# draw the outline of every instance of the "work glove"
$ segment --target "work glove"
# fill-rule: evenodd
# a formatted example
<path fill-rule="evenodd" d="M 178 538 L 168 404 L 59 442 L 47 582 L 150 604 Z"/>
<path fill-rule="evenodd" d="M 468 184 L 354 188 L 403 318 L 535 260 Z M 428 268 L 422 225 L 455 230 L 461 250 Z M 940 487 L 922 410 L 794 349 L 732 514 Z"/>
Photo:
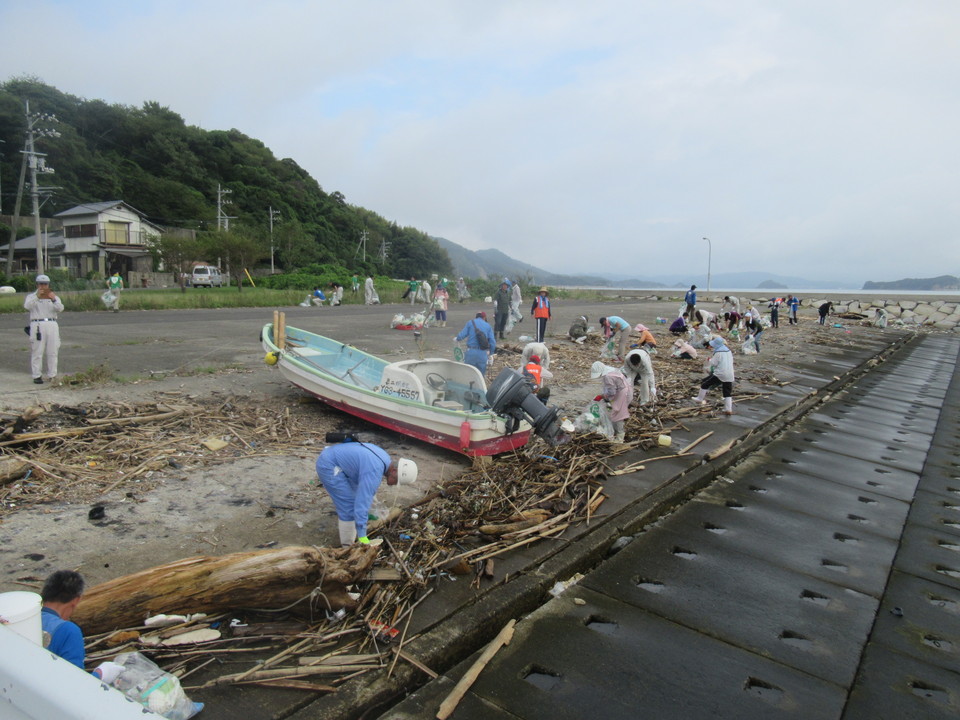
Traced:
<path fill-rule="evenodd" d="M 595 402 L 598 402 L 604 399 L 602 395 L 597 395 L 594 399 Z"/>
<path fill-rule="evenodd" d="M 107 661 L 99 665 L 92 673 L 104 682 L 112 685 L 117 678 L 124 670 L 124 666 L 114 662 Z"/>

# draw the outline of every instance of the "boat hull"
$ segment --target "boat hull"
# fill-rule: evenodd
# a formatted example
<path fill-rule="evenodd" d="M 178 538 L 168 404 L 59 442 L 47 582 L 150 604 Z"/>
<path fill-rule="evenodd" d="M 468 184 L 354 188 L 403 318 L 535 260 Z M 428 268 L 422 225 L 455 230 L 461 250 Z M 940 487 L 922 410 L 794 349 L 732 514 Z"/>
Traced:
<path fill-rule="evenodd" d="M 453 368 L 457 372 L 476 373 L 476 381 L 482 386 L 483 380 L 473 368 L 447 360 L 406 361 L 392 364 L 326 338 L 292 328 L 287 329 L 301 343 L 324 343 L 324 352 L 310 358 L 302 346 L 297 350 L 279 350 L 273 341 L 272 326 L 268 324 L 262 334 L 264 349 L 279 354 L 277 366 L 286 379 L 299 388 L 330 406 L 372 423 L 434 445 L 472 456 L 496 455 L 524 446 L 529 441 L 531 429 L 524 421 L 514 433 L 507 433 L 507 420 L 490 411 L 476 412 L 438 407 L 411 400 L 391 375 L 403 376 L 405 366 L 424 364 L 429 369 Z M 324 359 L 336 356 L 336 347 L 349 353 L 349 364 L 354 363 L 352 370 L 362 365 L 367 374 L 365 378 L 358 377 L 359 373 L 345 372 L 339 377 L 323 368 Z M 420 398 L 427 392 L 418 385 Z M 343 379 L 348 376 L 357 379 L 353 383 Z"/>

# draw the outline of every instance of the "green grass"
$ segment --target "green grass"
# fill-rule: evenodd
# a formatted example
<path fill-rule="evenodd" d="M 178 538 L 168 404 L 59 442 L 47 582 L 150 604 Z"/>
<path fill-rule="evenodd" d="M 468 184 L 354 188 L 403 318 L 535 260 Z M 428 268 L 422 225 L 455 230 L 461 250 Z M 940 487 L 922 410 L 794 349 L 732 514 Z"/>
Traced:
<path fill-rule="evenodd" d="M 246 287 L 242 291 L 232 288 L 188 288 L 182 293 L 179 288 L 123 290 L 120 300 L 121 311 L 249 307 L 290 307 L 298 305 L 310 294 L 310 289 L 294 290 L 280 290 Z M 100 290 L 58 292 L 67 311 L 94 311 L 109 312 L 102 303 Z M 598 301 L 611 298 L 599 291 L 589 290 L 568 290 L 552 289 L 551 300 L 562 300 Z M 401 298 L 405 288 L 405 283 L 394 282 L 387 288 L 377 288 L 382 304 L 409 304 Z M 24 293 L 0 295 L 0 313 L 16 313 L 23 312 Z M 362 290 L 355 294 L 347 290 L 343 298 L 343 305 L 361 304 L 365 301 Z M 533 289 L 524 292 L 524 304 L 532 302 Z M 484 294 L 473 292 L 471 302 L 482 301 Z M 455 303 L 456 294 L 453 289 L 451 303 Z"/>

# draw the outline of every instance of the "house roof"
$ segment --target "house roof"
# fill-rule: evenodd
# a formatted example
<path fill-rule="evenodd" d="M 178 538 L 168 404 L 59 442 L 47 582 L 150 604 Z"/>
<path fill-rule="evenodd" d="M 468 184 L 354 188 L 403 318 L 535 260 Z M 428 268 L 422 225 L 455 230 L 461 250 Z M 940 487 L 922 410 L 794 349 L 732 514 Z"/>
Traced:
<path fill-rule="evenodd" d="M 69 217 L 81 215 L 96 215 L 101 213 L 121 206 L 143 217 L 143 214 L 125 202 L 117 200 L 103 202 L 82 204 L 55 214 L 55 217 Z"/>
<path fill-rule="evenodd" d="M 149 226 L 160 232 L 163 230 L 160 227 L 147 219 L 146 215 L 132 206 L 125 202 L 117 200 L 82 204 L 55 214 L 56 218 L 67 218 L 80 217 L 88 215 L 92 215 L 96 216 L 107 211 L 118 208 L 125 208 L 134 213 L 140 218 L 140 222 Z"/>
<path fill-rule="evenodd" d="M 62 232 L 54 232 L 46 234 L 46 246 L 49 251 L 59 251 L 66 247 Z M 31 235 L 19 239 L 14 242 L 14 251 L 36 250 L 36 235 Z M 10 243 L 6 243 L 0 247 L 0 251 L 7 252 Z"/>

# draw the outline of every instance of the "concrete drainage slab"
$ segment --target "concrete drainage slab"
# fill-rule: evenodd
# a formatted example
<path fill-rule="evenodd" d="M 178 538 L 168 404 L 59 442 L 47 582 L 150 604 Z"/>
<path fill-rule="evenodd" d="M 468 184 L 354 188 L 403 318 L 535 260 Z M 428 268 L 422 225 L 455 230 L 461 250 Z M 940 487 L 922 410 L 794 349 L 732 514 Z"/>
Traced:
<path fill-rule="evenodd" d="M 696 539 L 692 547 L 684 546 L 695 554 L 715 551 L 720 554 L 735 553 L 758 559 L 835 584 L 877 597 L 881 594 L 896 551 L 897 541 L 867 532 L 853 532 L 848 525 L 835 523 L 817 517 L 766 507 L 758 503 L 746 504 L 731 499 L 722 504 L 694 501 L 686 505 L 670 518 L 670 529 Z"/>
<path fill-rule="evenodd" d="M 948 587 L 926 579 L 895 571 L 892 575 L 871 636 L 873 641 L 884 645 L 897 652 L 960 673 L 960 589 Z"/>
<path fill-rule="evenodd" d="M 580 582 L 582 586 L 611 596 L 685 626 L 831 682 L 851 683 L 877 607 L 877 599 L 784 567 L 776 547 L 770 547 L 770 558 L 745 557 L 737 552 L 738 547 L 715 541 L 714 535 L 727 529 L 713 524 L 708 528 L 683 528 L 676 532 L 658 528 L 639 538 Z"/>
<path fill-rule="evenodd" d="M 792 446 L 775 443 L 766 447 L 758 456 L 767 459 L 766 469 L 776 472 L 785 469 L 860 489 L 908 501 L 913 496 L 919 477 L 918 473 L 891 467 L 884 467 L 868 460 L 857 459 L 844 455 L 822 451 L 815 453 L 804 453 L 793 450 Z"/>
<path fill-rule="evenodd" d="M 926 450 L 908 446 L 904 444 L 866 438 L 860 435 L 839 432 L 817 433 L 802 426 L 801 428 L 783 434 L 780 439 L 789 446 L 794 453 L 816 455 L 826 452 L 838 454 L 916 473 L 922 471 L 926 456 Z"/>
<path fill-rule="evenodd" d="M 960 538 L 960 519 L 957 512 L 950 507 L 945 505 L 939 493 L 922 492 L 917 494 L 917 498 L 914 502 L 909 519 L 912 526 L 929 530 L 955 539 Z M 954 562 L 954 565 L 960 565 L 960 555 Z"/>
<path fill-rule="evenodd" d="M 903 498 L 897 499 L 886 495 L 832 482 L 818 481 L 807 475 L 785 469 L 775 471 L 757 467 L 742 473 L 743 481 L 720 491 L 726 493 L 726 499 L 735 501 L 745 506 L 753 504 L 794 513 L 814 515 L 846 528 L 848 532 L 856 534 L 867 532 L 894 540 L 900 537 L 902 527 L 909 510 L 908 500 L 913 491 L 905 489 Z M 707 490 L 706 497 L 714 491 Z"/>
<path fill-rule="evenodd" d="M 470 691 L 495 707 L 508 708 L 514 718 L 574 720 L 601 715 L 606 720 L 635 720 L 639 717 L 736 717 L 743 720 L 788 718 L 821 719 L 838 717 L 846 694 L 840 687 L 651 615 L 602 594 L 575 586 L 519 623 L 512 645 L 501 649 Z M 457 718 L 487 718 L 483 715 L 461 714 L 458 708 Z M 575 597 L 585 604 L 573 603 Z"/>
<path fill-rule="evenodd" d="M 957 690 L 957 675 L 953 672 L 915 659 L 875 643 L 869 643 L 858 678 L 841 720 L 877 720 L 883 718 L 935 720 L 955 720 L 960 714 L 960 694 Z"/>
<path fill-rule="evenodd" d="M 926 417 L 918 417 L 914 415 L 906 415 L 902 413 L 895 414 L 868 407 L 860 407 L 847 403 L 835 403 L 809 415 L 810 419 L 837 422 L 843 425 L 858 425 L 862 427 L 869 427 L 875 425 L 883 425 L 903 429 L 910 431 L 932 434 L 936 428 L 938 418 L 932 413 L 928 413 Z"/>
<path fill-rule="evenodd" d="M 905 445 L 915 450 L 926 452 L 930 446 L 933 437 L 928 433 L 917 432 L 889 426 L 877 425 L 862 425 L 858 423 L 848 423 L 841 425 L 839 422 L 813 419 L 805 419 L 798 429 L 804 432 L 811 432 L 817 435 L 827 435 L 835 433 L 850 434 L 895 445 Z"/>

